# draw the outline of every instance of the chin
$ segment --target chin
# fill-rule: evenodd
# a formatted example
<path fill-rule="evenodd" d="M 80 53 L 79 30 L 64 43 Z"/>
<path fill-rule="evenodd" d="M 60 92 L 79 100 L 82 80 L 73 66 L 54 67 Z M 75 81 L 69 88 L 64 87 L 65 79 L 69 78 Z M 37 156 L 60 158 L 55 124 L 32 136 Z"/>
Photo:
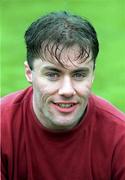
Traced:
<path fill-rule="evenodd" d="M 69 129 L 73 127 L 78 123 L 76 122 L 75 122 L 72 120 L 68 121 L 70 120 L 65 121 L 67 120 L 64 121 L 64 119 L 57 122 L 54 122 L 54 123 L 57 128 L 64 129 Z"/>

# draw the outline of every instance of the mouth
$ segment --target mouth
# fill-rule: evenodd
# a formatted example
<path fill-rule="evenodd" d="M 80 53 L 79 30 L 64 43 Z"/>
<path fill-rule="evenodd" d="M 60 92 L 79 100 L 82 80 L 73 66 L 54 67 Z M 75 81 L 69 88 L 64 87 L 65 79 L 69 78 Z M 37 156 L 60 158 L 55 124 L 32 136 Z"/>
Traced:
<path fill-rule="evenodd" d="M 54 103 L 52 104 L 54 108 L 60 112 L 65 113 L 70 113 L 74 111 L 75 111 L 76 107 L 77 107 L 78 103 L 70 102 L 57 102 L 59 103 Z"/>

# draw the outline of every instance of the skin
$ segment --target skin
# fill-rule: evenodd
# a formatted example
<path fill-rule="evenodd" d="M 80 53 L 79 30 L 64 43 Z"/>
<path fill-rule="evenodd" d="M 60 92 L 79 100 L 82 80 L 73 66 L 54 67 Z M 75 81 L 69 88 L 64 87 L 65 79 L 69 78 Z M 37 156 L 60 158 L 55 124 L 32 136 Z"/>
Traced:
<path fill-rule="evenodd" d="M 62 67 L 59 63 L 52 63 L 48 61 L 43 61 L 40 59 L 34 59 L 33 70 L 30 69 L 26 61 L 25 64 L 25 72 L 28 82 L 32 83 L 33 89 L 33 109 L 38 119 L 43 126 L 50 130 L 55 131 L 66 131 L 76 126 L 79 122 L 81 118 L 85 113 L 88 101 L 88 98 L 90 94 L 93 81 L 94 77 L 93 65 L 93 61 L 91 59 L 91 53 L 87 60 L 81 63 L 75 60 L 78 54 L 79 50 L 78 46 L 74 46 L 64 50 L 61 54 L 60 59 L 62 61 L 66 68 Z M 60 112 L 53 104 L 59 102 L 75 102 L 76 105 L 73 111 L 69 112 Z M 50 58 L 50 55 L 48 54 L 45 59 Z M 51 58 L 54 60 L 54 57 Z"/>

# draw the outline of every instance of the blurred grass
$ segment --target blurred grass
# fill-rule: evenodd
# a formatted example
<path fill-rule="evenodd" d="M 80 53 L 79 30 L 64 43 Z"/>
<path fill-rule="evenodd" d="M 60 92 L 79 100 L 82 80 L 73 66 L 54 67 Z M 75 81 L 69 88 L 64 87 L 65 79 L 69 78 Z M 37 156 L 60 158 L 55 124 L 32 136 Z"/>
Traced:
<path fill-rule="evenodd" d="M 29 85 L 26 81 L 24 74 L 24 70 L 23 63 L 26 58 L 26 52 L 25 47 L 24 40 L 23 36 L 25 31 L 32 21 L 40 16 L 49 12 L 54 11 L 66 10 L 79 15 L 86 17 L 91 21 L 95 28 L 97 32 L 100 43 L 100 51 L 99 55 L 97 59 L 96 72 L 96 76 L 93 88 L 94 93 L 103 97 L 110 101 L 120 109 L 125 112 L 125 1 L 123 0 L 63 0 L 65 1 L 57 0 L 35 0 L 37 1 L 29 0 L 1 0 L 0 5 L 2 14 L 1 15 L 1 30 L 0 28 L 1 36 L 1 80 L 1 96 L 3 96 L 14 91 L 27 87 Z"/>

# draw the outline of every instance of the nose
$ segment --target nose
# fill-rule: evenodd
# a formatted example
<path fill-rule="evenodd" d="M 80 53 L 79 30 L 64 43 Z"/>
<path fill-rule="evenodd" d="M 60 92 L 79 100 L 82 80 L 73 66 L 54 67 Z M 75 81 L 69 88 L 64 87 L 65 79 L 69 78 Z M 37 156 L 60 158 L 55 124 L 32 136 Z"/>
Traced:
<path fill-rule="evenodd" d="M 76 94 L 75 89 L 74 90 L 73 85 L 71 81 L 70 77 L 66 76 L 66 78 L 65 76 L 62 82 L 61 87 L 59 89 L 59 93 L 58 91 L 59 95 L 67 97 L 71 97 Z"/>

